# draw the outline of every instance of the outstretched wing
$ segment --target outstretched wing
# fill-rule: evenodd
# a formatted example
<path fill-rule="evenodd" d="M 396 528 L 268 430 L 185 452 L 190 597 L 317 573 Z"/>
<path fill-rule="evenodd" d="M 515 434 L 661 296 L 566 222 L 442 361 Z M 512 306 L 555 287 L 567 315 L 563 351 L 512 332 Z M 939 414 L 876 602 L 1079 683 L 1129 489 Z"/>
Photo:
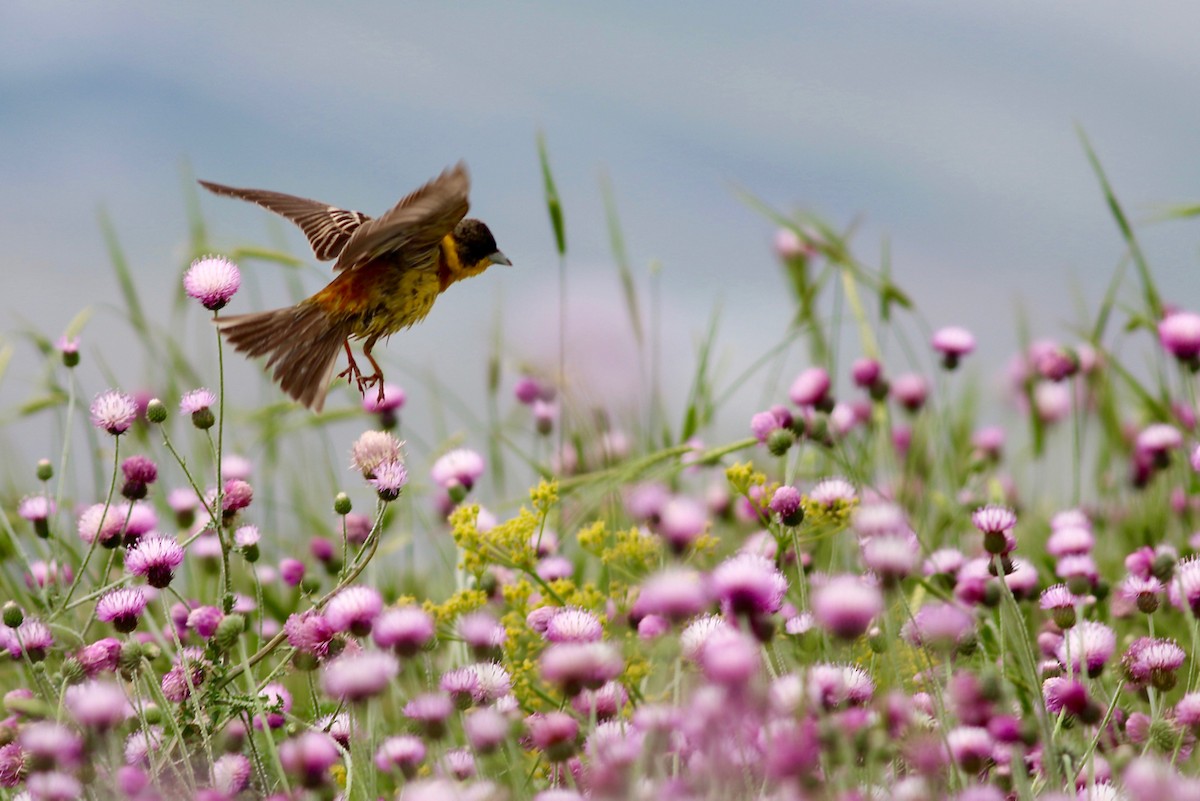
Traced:
<path fill-rule="evenodd" d="M 354 232 L 342 250 L 333 270 L 351 269 L 385 255 L 400 255 L 403 267 L 416 266 L 429 260 L 421 258 L 452 231 L 468 210 L 469 178 L 465 163 L 460 162 L 401 200 L 390 210 L 378 218 L 363 223 Z"/>
<path fill-rule="evenodd" d="M 252 202 L 287 218 L 299 226 L 309 241 L 318 260 L 329 260 L 339 256 L 356 231 L 372 218 L 357 211 L 340 209 L 320 202 L 273 191 L 230 187 L 201 180 L 200 184 L 211 192 Z"/>

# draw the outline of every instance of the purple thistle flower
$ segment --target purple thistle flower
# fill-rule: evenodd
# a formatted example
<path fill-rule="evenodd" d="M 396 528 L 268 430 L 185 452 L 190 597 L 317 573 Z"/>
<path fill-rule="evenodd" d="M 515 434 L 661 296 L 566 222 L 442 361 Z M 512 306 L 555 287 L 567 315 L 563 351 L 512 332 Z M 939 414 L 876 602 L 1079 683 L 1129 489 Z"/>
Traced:
<path fill-rule="evenodd" d="M 51 629 L 37 619 L 30 618 L 24 620 L 15 630 L 5 627 L 0 629 L 0 647 L 5 648 L 14 659 L 19 659 L 23 656 L 32 662 L 40 662 L 45 658 L 54 641 Z"/>
<path fill-rule="evenodd" d="M 1177 608 L 1190 609 L 1195 616 L 1200 617 L 1200 556 L 1190 556 L 1178 562 L 1175 568 L 1172 579 L 1168 586 L 1168 597 Z"/>
<path fill-rule="evenodd" d="M 751 432 L 759 442 L 765 444 L 772 433 L 784 427 L 780 422 L 776 415 L 769 411 L 756 413 L 752 416 L 750 424 Z"/>
<path fill-rule="evenodd" d="M 426 693 L 413 697 L 403 708 L 403 715 L 415 723 L 428 737 L 439 739 L 446 734 L 446 723 L 454 711 L 454 705 L 449 696 L 442 693 Z"/>
<path fill-rule="evenodd" d="M 921 409 L 927 400 L 929 390 L 927 382 L 920 374 L 908 373 L 896 377 L 892 382 L 890 390 L 893 399 L 909 412 L 915 412 Z"/>
<path fill-rule="evenodd" d="M 989 505 L 977 509 L 972 515 L 972 524 L 984 535 L 984 548 L 990 554 L 1006 555 L 1015 549 L 1016 541 L 1012 531 L 1016 523 L 1016 514 L 1007 507 L 996 505 Z"/>
<path fill-rule="evenodd" d="M 587 718 L 594 714 L 597 720 L 602 722 L 616 717 L 627 704 L 629 699 L 628 693 L 621 683 L 610 680 L 597 690 L 585 690 L 571 699 L 572 708 L 582 717 Z"/>
<path fill-rule="evenodd" d="M 841 639 L 854 639 L 866 632 L 871 622 L 883 609 L 883 598 L 878 588 L 867 583 L 858 575 L 847 574 L 832 577 L 814 592 L 812 603 L 812 611 L 817 624 Z"/>
<path fill-rule="evenodd" d="M 681 654 L 684 659 L 691 662 L 697 662 L 704 647 L 708 640 L 716 631 L 729 627 L 729 622 L 723 617 L 719 615 L 706 615 L 696 619 L 687 626 L 680 635 L 680 642 Z"/>
<path fill-rule="evenodd" d="M 804 514 L 802 504 L 802 496 L 798 489 L 789 485 L 782 485 L 774 492 L 769 503 L 769 507 L 779 518 L 781 523 L 786 526 L 795 526 L 802 522 Z"/>
<path fill-rule="evenodd" d="M 1090 553 L 1095 544 L 1095 538 L 1090 528 L 1079 526 L 1063 526 L 1054 529 L 1046 543 L 1045 549 L 1048 554 L 1057 558 L 1072 555 L 1081 555 Z"/>
<path fill-rule="evenodd" d="M 176 658 L 174 666 L 163 675 L 161 682 L 161 688 L 165 697 L 172 702 L 181 703 L 191 696 L 192 691 L 202 684 L 208 671 L 209 664 L 205 659 L 203 649 L 188 647 Z"/>
<path fill-rule="evenodd" d="M 617 678 L 624 669 L 624 663 L 619 653 L 607 642 L 591 642 L 587 643 L 565 643 L 553 644 L 543 651 L 539 663 L 541 677 L 549 683 L 557 685 L 568 697 L 576 695 L 584 689 L 597 689 L 610 680 Z"/>
<path fill-rule="evenodd" d="M 573 755 L 576 749 L 576 740 L 579 734 L 579 724 L 571 715 L 561 712 L 530 715 L 526 720 L 531 745 L 544 752 L 546 758 L 552 762 L 561 762 Z"/>
<path fill-rule="evenodd" d="M 57 511 L 55 502 L 46 496 L 41 495 L 23 497 L 18 506 L 18 515 L 33 524 L 36 534 L 43 539 L 49 537 L 49 526 L 48 521 Z"/>
<path fill-rule="evenodd" d="M 385 414 L 397 412 L 405 405 L 407 397 L 405 391 L 398 385 L 386 382 L 383 386 L 383 396 L 381 401 L 377 393 L 370 393 L 364 396 L 362 404 L 364 410 L 368 413 Z"/>
<path fill-rule="evenodd" d="M 840 504 L 848 504 L 854 501 L 857 495 L 853 485 L 842 477 L 832 477 L 820 480 L 810 492 L 808 497 L 812 501 L 830 510 Z"/>
<path fill-rule="evenodd" d="M 741 553 L 728 558 L 714 569 L 710 578 L 713 595 L 735 615 L 766 615 L 779 611 L 788 586 L 787 580 L 770 560 L 754 553 Z"/>
<path fill-rule="evenodd" d="M 186 618 L 186 627 L 192 629 L 203 639 L 207 640 L 215 634 L 220 623 L 224 618 L 224 614 L 220 608 L 210 605 L 204 605 L 189 611 Z"/>
<path fill-rule="evenodd" d="M 914 533 L 910 531 L 903 531 L 874 536 L 863 542 L 861 546 L 863 564 L 878 577 L 885 588 L 892 588 L 914 571 L 920 556 L 920 545 Z"/>
<path fill-rule="evenodd" d="M 865 539 L 884 534 L 902 533 L 911 531 L 907 518 L 902 508 L 896 504 L 888 502 L 868 502 L 854 508 L 851 517 L 852 525 L 860 537 Z"/>
<path fill-rule="evenodd" d="M 476 452 L 470 449 L 460 448 L 448 452 L 436 460 L 431 470 L 431 477 L 434 483 L 444 489 L 449 490 L 460 487 L 468 492 L 484 471 L 484 459 Z"/>
<path fill-rule="evenodd" d="M 172 580 L 176 569 L 182 564 L 184 557 L 184 550 L 173 538 L 162 536 L 146 536 L 139 539 L 134 547 L 126 552 L 125 565 L 130 574 L 136 576 L 144 576 L 150 586 L 160 589 L 168 586 Z"/>
<path fill-rule="evenodd" d="M 77 734 L 62 724 L 50 721 L 33 721 L 23 726 L 17 737 L 17 741 L 25 755 L 29 766 L 33 771 L 48 770 L 57 767 L 71 769 L 79 764 L 83 751 L 83 742 Z"/>
<path fill-rule="evenodd" d="M 46 587 L 59 584 L 68 585 L 74 580 L 74 573 L 69 565 L 59 565 L 54 559 L 49 562 L 38 560 L 30 563 L 29 571 L 25 576 L 25 584 L 31 589 L 38 587 Z"/>
<path fill-rule="evenodd" d="M 684 568 L 673 568 L 648 577 L 642 584 L 637 598 L 631 611 L 632 616 L 639 620 L 649 615 L 655 615 L 677 623 L 690 619 L 708 607 L 710 595 L 704 578 L 699 572 Z"/>
<path fill-rule="evenodd" d="M 1072 592 L 1067 585 L 1062 583 L 1051 586 L 1042 592 L 1039 603 L 1041 609 L 1050 613 L 1057 626 L 1062 629 L 1069 629 L 1075 625 L 1077 614 L 1076 608 L 1083 600 Z"/>
<path fill-rule="evenodd" d="M 222 509 L 226 518 L 249 506 L 253 499 L 253 489 L 249 483 L 240 479 L 230 479 L 225 482 L 222 498 Z"/>
<path fill-rule="evenodd" d="M 682 553 L 700 537 L 708 528 L 707 514 L 703 506 L 693 499 L 683 496 L 677 496 L 670 499 L 662 508 L 656 528 L 658 534 L 665 539 L 675 553 Z"/>
<path fill-rule="evenodd" d="M 1135 686 L 1142 687 L 1150 685 L 1161 691 L 1168 691 L 1174 687 L 1176 680 L 1175 672 L 1183 665 L 1187 654 L 1174 640 L 1146 637 L 1140 637 L 1129 646 L 1122 658 L 1122 668 L 1127 679 Z"/>
<path fill-rule="evenodd" d="M 232 261 L 220 256 L 207 256 L 194 261 L 184 275 L 183 284 L 187 295 L 199 301 L 208 311 L 216 311 L 224 307 L 240 287 L 240 271 Z"/>
<path fill-rule="evenodd" d="M 986 728 L 974 726 L 958 726 L 946 733 L 946 742 L 953 760 L 968 774 L 978 773 L 990 760 L 994 744 L 993 738 Z"/>
<path fill-rule="evenodd" d="M 114 589 L 100 598 L 96 606 L 96 617 L 103 622 L 111 622 L 118 632 L 128 633 L 134 630 L 147 604 L 147 600 L 143 590 L 139 586 Z"/>
<path fill-rule="evenodd" d="M 638 523 L 647 523 L 656 524 L 660 518 L 662 511 L 671 498 L 670 490 L 664 485 L 656 482 L 645 482 L 628 487 L 624 493 L 624 504 L 626 512 L 632 520 Z"/>
<path fill-rule="evenodd" d="M 856 666 L 828 663 L 818 663 L 808 667 L 806 684 L 809 700 L 815 705 L 827 710 L 837 709 L 847 705 L 860 706 L 869 703 L 874 694 L 874 683 L 867 672 Z"/>
<path fill-rule="evenodd" d="M 71 801 L 83 797 L 83 786 L 79 779 L 69 773 L 56 771 L 34 773 L 30 775 L 26 783 L 29 796 L 40 801 Z"/>
<path fill-rule="evenodd" d="M 761 664 L 759 644 L 753 637 L 737 629 L 727 627 L 716 631 L 706 641 L 699 655 L 699 664 L 706 678 L 712 683 L 733 688 L 746 685 L 758 672 Z"/>
<path fill-rule="evenodd" d="M 253 719 L 253 725 L 256 730 L 263 730 L 265 717 L 265 726 L 270 729 L 276 729 L 282 727 L 287 721 L 286 714 L 292 709 L 293 699 L 289 691 L 281 684 L 277 682 L 270 682 L 258 694 L 263 706 L 265 715 L 255 715 Z"/>
<path fill-rule="evenodd" d="M 252 765 L 249 759 L 244 754 L 226 753 L 216 759 L 212 767 L 212 780 L 215 789 L 229 797 L 234 797 L 248 788 L 252 770 Z"/>
<path fill-rule="evenodd" d="M 883 375 L 882 365 L 877 360 L 865 357 L 855 359 L 851 367 L 851 374 L 854 384 L 863 389 L 871 389 L 881 382 Z"/>
<path fill-rule="evenodd" d="M 1118 611 L 1117 607 L 1127 607 L 1130 612 L 1134 608 L 1145 614 L 1150 614 L 1157 610 L 1160 602 L 1160 598 L 1165 589 L 1161 581 L 1153 576 L 1143 577 L 1138 575 L 1130 574 L 1123 579 L 1113 590 L 1114 614 Z"/>
<path fill-rule="evenodd" d="M 107 731 L 119 725 L 134 714 L 122 688 L 113 682 L 92 680 L 85 683 L 69 686 L 64 694 L 64 703 L 73 718 L 81 727 L 101 731 Z"/>
<path fill-rule="evenodd" d="M 23 781 L 27 772 L 25 756 L 19 745 L 15 741 L 0 747 L 0 787 L 15 787 Z"/>
<path fill-rule="evenodd" d="M 372 629 L 372 636 L 377 646 L 381 648 L 390 649 L 399 656 L 410 657 L 419 652 L 433 637 L 435 630 L 434 621 L 427 612 L 414 605 L 396 608 L 390 608 L 382 612 L 374 621 Z"/>
<path fill-rule="evenodd" d="M 76 654 L 76 658 L 90 679 L 104 672 L 111 672 L 117 669 L 121 647 L 121 642 L 115 638 L 107 637 L 96 641 L 81 648 Z"/>
<path fill-rule="evenodd" d="M 307 731 L 282 743 L 279 748 L 279 758 L 285 770 L 298 777 L 305 788 L 318 788 L 327 782 L 329 769 L 341 760 L 339 749 L 333 738 L 323 732 Z"/>
<path fill-rule="evenodd" d="M 374 487 L 380 499 L 389 502 L 396 500 L 399 496 L 408 479 L 407 469 L 402 462 L 395 460 L 389 460 L 378 464 L 374 469 L 372 477 L 368 479 L 368 484 Z"/>
<path fill-rule="evenodd" d="M 410 735 L 403 735 L 390 737 L 383 741 L 375 754 L 374 761 L 376 767 L 382 772 L 386 773 L 397 769 L 409 780 L 416 776 L 419 767 L 426 757 L 427 750 L 420 738 Z"/>
<path fill-rule="evenodd" d="M 1048 711 L 1055 714 L 1065 711 L 1078 717 L 1083 716 L 1088 710 L 1091 701 L 1083 684 L 1077 680 L 1064 677 L 1052 677 L 1043 682 L 1043 693 Z"/>
<path fill-rule="evenodd" d="M 1116 635 L 1112 628 L 1098 621 L 1084 620 L 1065 633 L 1064 639 L 1057 651 L 1056 656 L 1059 662 L 1074 673 L 1086 672 L 1088 676 L 1093 678 L 1099 675 L 1115 650 L 1116 644 Z"/>
<path fill-rule="evenodd" d="M 483 698 L 478 674 L 473 667 L 469 666 L 448 671 L 443 674 L 439 681 L 439 688 L 450 696 L 456 708 L 465 710 Z"/>
<path fill-rule="evenodd" d="M 490 703 L 510 694 L 512 687 L 511 677 L 505 668 L 496 662 L 481 662 L 471 666 L 477 676 L 480 699 L 482 703 Z"/>
<path fill-rule="evenodd" d="M 296 587 L 303 581 L 306 571 L 306 567 L 302 561 L 289 557 L 285 557 L 279 561 L 279 574 L 285 584 L 292 587 Z"/>
<path fill-rule="evenodd" d="M 317 609 L 308 609 L 304 613 L 290 615 L 283 626 L 289 644 L 301 652 L 320 659 L 324 659 L 328 655 L 336 630 Z"/>
<path fill-rule="evenodd" d="M 482 754 L 488 754 L 496 751 L 509 738 L 511 727 L 509 720 L 502 714 L 491 708 L 479 708 L 466 715 L 464 722 L 464 729 L 469 743 L 476 752 Z"/>
<path fill-rule="evenodd" d="M 603 628 L 598 618 L 590 612 L 583 609 L 568 607 L 560 610 L 548 620 L 544 637 L 551 643 L 574 642 L 591 642 L 600 640 L 603 635 Z"/>
<path fill-rule="evenodd" d="M 145 497 L 147 493 L 147 487 L 157 479 L 157 466 L 150 458 L 140 455 L 135 455 L 124 460 L 121 465 L 121 470 L 125 478 L 125 483 L 122 489 L 122 495 L 131 500 L 139 500 Z"/>
<path fill-rule="evenodd" d="M 358 702 L 383 692 L 399 672 L 399 664 L 395 656 L 390 653 L 381 651 L 359 651 L 345 653 L 325 665 L 320 685 L 326 694 L 343 701 Z"/>
<path fill-rule="evenodd" d="M 386 431 L 366 431 L 353 443 L 351 468 L 360 471 L 366 480 L 372 478 L 377 467 L 385 462 L 400 462 L 402 458 L 402 442 Z"/>
<path fill-rule="evenodd" d="M 1181 725 L 1195 733 L 1200 730 L 1200 692 L 1190 692 L 1180 698 L 1175 707 L 1175 718 Z"/>
<path fill-rule="evenodd" d="M 362 637 L 370 634 L 373 621 L 382 612 L 383 602 L 378 591 L 368 586 L 352 586 L 342 590 L 330 600 L 325 610 L 326 619 L 335 632 L 349 631 L 356 636 Z"/>
<path fill-rule="evenodd" d="M 811 367 L 801 372 L 793 382 L 789 390 L 789 396 L 793 403 L 802 407 L 806 406 L 819 407 L 827 404 L 829 391 L 831 387 L 831 380 L 827 371 L 819 367 Z"/>
<path fill-rule="evenodd" d="M 969 330 L 956 326 L 943 327 L 934 333 L 932 340 L 932 345 L 935 350 L 942 354 L 944 366 L 948 369 L 954 369 L 963 356 L 970 354 L 975 348 L 975 338 Z"/>
<path fill-rule="evenodd" d="M 483 611 L 478 611 L 463 616 L 458 622 L 458 633 L 466 643 L 479 658 L 484 658 L 504 645 L 507 638 L 507 630 L 490 614 Z"/>
<path fill-rule="evenodd" d="M 1158 324 L 1158 332 L 1161 345 L 1178 360 L 1190 364 L 1195 364 L 1200 356 L 1200 315 L 1186 311 L 1177 311 L 1164 317 Z"/>
<path fill-rule="evenodd" d="M 133 398 L 127 394 L 114 390 L 109 390 L 97 396 L 90 407 L 91 419 L 94 426 L 114 436 L 118 436 L 129 429 L 137 415 L 137 407 Z"/>
<path fill-rule="evenodd" d="M 905 640 L 917 647 L 925 647 L 938 652 L 954 652 L 966 644 L 974 640 L 976 625 L 975 617 L 967 610 L 956 604 L 948 602 L 933 602 L 923 605 L 902 628 L 901 635 Z"/>

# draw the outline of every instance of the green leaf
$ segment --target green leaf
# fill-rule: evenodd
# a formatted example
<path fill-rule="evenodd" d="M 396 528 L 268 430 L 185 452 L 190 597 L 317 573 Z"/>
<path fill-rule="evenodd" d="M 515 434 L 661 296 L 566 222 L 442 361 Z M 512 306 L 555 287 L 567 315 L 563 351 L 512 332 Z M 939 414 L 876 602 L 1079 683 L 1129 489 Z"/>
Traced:
<path fill-rule="evenodd" d="M 643 342 L 643 332 L 640 309 L 634 280 L 628 257 L 623 235 L 618 217 L 611 184 L 607 177 L 602 174 L 601 185 L 611 246 L 618 269 L 626 305 L 636 340 L 640 347 Z"/>
<path fill-rule="evenodd" d="M 565 224 L 561 202 L 551 170 L 544 134 L 539 132 L 537 139 L 539 156 L 544 182 L 545 199 L 555 237 L 557 251 L 560 256 L 564 256 L 566 252 Z"/>

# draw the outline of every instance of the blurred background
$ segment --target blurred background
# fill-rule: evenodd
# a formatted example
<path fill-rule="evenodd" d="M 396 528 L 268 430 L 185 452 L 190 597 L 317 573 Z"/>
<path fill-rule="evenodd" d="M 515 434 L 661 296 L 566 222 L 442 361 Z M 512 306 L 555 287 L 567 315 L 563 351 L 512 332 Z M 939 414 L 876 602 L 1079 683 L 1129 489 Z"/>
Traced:
<path fill-rule="evenodd" d="M 15 349 L 0 389 L 5 414 L 37 394 L 46 361 L 21 333 L 32 328 L 55 338 L 84 306 L 95 310 L 81 338 L 86 397 L 110 385 L 155 391 L 157 365 L 145 363 L 131 334 L 97 216 L 102 208 L 112 223 L 150 318 L 185 338 L 202 370 L 216 364 L 209 323 L 195 309 L 180 318 L 172 302 L 189 255 L 187 205 L 194 177 L 297 194 L 375 215 L 459 158 L 473 171 L 472 213 L 486 220 L 513 264 L 451 288 L 420 327 L 395 336 L 383 351 L 385 371 L 408 390 L 411 425 L 436 414 L 444 434 L 467 424 L 435 404 L 429 373 L 467 402 L 483 393 L 494 333 L 501 331 L 505 392 L 523 368 L 554 365 L 558 317 L 558 262 L 543 200 L 535 136 L 544 131 L 567 219 L 569 355 L 602 400 L 630 393 L 635 359 L 605 221 L 601 176 L 609 179 L 646 314 L 651 264 L 658 263 L 664 382 L 681 397 L 715 308 L 721 309 L 713 366 L 725 383 L 784 336 L 794 307 L 771 243 L 777 226 L 738 198 L 742 189 L 780 210 L 810 209 L 842 228 L 858 222 L 854 243 L 862 260 L 877 265 L 886 243 L 895 280 L 911 294 L 928 325 L 966 324 L 981 342 L 968 368 L 989 382 L 1017 346 L 1016 317 L 1024 309 L 1031 335 L 1072 337 L 1082 300 L 1097 300 L 1125 251 L 1076 133 L 1085 128 L 1131 216 L 1144 223 L 1168 203 L 1196 200 L 1200 7 L 1192 2 L 987 3 L 608 3 L 590 6 L 524 2 L 447 4 L 255 2 L 77 4 L 7 0 L 0 9 L 0 336 Z M 308 265 L 296 271 L 267 262 L 243 265 L 260 291 L 235 297 L 229 313 L 284 305 L 329 279 L 296 230 L 249 204 L 205 195 L 198 200 L 217 248 L 251 244 L 288 249 Z M 1143 228 L 1143 243 L 1167 302 L 1197 307 L 1196 224 L 1176 222 Z M 47 451 L 43 414 L 6 432 L 26 461 Z M 761 381 L 722 416 L 726 431 L 740 437 L 763 392 Z M 232 356 L 233 399 L 248 404 L 263 396 L 236 383 L 259 369 Z M 348 407 L 356 399 L 343 387 L 330 405 Z M 858 354 L 851 335 L 840 354 L 845 363 Z M 783 377 L 805 366 L 801 347 Z"/>

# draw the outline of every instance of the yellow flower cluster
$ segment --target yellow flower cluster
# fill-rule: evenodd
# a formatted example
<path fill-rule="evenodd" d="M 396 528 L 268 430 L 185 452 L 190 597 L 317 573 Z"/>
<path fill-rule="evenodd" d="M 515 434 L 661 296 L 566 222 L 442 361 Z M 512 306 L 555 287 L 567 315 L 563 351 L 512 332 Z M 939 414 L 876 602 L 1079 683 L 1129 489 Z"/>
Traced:
<path fill-rule="evenodd" d="M 655 537 L 649 536 L 637 526 L 610 534 L 604 522 L 598 521 L 577 532 L 577 541 L 585 551 L 598 557 L 604 565 L 626 575 L 640 575 L 660 564 L 663 548 L 662 541 Z"/>
<path fill-rule="evenodd" d="M 541 526 L 541 519 L 524 507 L 512 518 L 485 532 L 479 531 L 476 523 L 479 510 L 477 505 L 457 507 L 451 514 L 450 521 L 452 536 L 461 553 L 461 569 L 470 574 L 480 578 L 489 565 L 499 565 L 523 571 L 532 571 L 536 564 L 536 554 L 532 543 Z"/>
<path fill-rule="evenodd" d="M 424 610 L 434 617 L 438 625 L 445 625 L 459 617 L 482 608 L 488 603 L 488 595 L 481 590 L 475 589 L 464 589 L 457 592 L 441 604 L 426 599 L 423 605 Z"/>
<path fill-rule="evenodd" d="M 807 496 L 802 497 L 802 504 L 805 514 L 805 522 L 809 525 L 814 527 L 842 529 L 849 525 L 852 512 L 858 504 L 857 499 L 846 500 L 838 499 L 831 507 L 812 500 Z"/>

